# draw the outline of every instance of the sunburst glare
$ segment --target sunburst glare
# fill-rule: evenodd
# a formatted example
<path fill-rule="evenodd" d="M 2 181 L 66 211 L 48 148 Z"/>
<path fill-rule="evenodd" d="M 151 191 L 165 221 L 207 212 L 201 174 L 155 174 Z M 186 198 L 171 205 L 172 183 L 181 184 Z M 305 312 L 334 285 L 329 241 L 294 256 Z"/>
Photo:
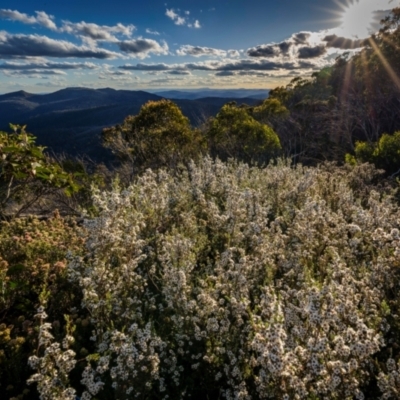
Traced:
<path fill-rule="evenodd" d="M 338 28 L 342 37 L 363 39 L 368 37 L 379 29 L 379 22 L 382 17 L 383 19 L 383 11 L 375 11 L 378 10 L 387 10 L 391 8 L 389 4 L 397 2 L 387 0 L 348 0 L 348 2 L 344 4 L 340 4 L 341 9 L 340 16 L 340 25 Z"/>

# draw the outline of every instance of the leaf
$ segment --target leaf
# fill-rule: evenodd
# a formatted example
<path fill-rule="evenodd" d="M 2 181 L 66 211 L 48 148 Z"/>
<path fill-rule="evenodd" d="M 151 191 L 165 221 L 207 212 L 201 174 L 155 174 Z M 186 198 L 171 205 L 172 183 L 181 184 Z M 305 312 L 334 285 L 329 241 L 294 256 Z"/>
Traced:
<path fill-rule="evenodd" d="M 16 146 L 7 146 L 3 148 L 3 152 L 8 153 L 18 153 L 20 152 L 20 148 Z"/>
<path fill-rule="evenodd" d="M 26 269 L 25 265 L 21 264 L 17 264 L 8 268 L 7 275 L 10 276 L 17 274 L 21 272 Z"/>
<path fill-rule="evenodd" d="M 18 283 L 16 282 L 10 281 L 9 284 L 10 289 L 14 290 L 15 289 L 18 287 Z"/>
<path fill-rule="evenodd" d="M 27 174 L 19 171 L 15 171 L 17 172 L 14 172 L 14 177 L 19 180 L 23 180 L 27 178 L 28 176 Z"/>
<path fill-rule="evenodd" d="M 88 355 L 86 358 L 87 361 L 98 361 L 100 358 L 100 354 L 96 353 L 95 353 Z"/>
<path fill-rule="evenodd" d="M 15 132 L 17 132 L 18 128 L 18 125 L 15 125 L 10 123 L 9 125 L 10 129 L 11 129 Z"/>
<path fill-rule="evenodd" d="M 64 189 L 64 193 L 65 193 L 67 197 L 71 197 L 74 192 L 72 188 L 70 187 L 68 187 Z"/>
<path fill-rule="evenodd" d="M 36 148 L 32 148 L 31 150 L 31 154 L 35 157 L 40 158 L 38 159 L 43 159 L 44 157 L 43 153 L 42 152 L 39 147 L 38 149 L 36 146 Z"/>

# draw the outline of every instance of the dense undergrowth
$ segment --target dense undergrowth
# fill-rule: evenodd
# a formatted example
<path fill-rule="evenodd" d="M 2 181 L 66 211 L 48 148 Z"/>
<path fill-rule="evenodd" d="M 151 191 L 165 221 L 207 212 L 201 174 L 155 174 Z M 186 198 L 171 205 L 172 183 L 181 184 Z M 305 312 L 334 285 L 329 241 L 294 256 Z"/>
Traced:
<path fill-rule="evenodd" d="M 21 249 L 13 242 L 15 258 L 29 270 L 21 269 L 20 281 L 31 284 L 22 287 L 11 285 L 10 269 L 15 259 L 1 261 L 7 278 L 2 297 L 14 314 L 2 316 L 14 326 L 2 324 L 2 386 L 12 364 L 21 378 L 21 386 L 1 390 L 14 395 L 21 393 L 29 355 L 33 381 L 43 399 L 125 399 L 204 398 L 249 399 L 265 398 L 280 399 L 399 398 L 399 334 L 400 210 L 390 187 L 378 186 L 379 174 L 370 165 L 339 167 L 328 164 L 317 168 L 293 167 L 282 161 L 265 169 L 232 162 L 224 163 L 207 158 L 176 173 L 147 171 L 128 187 L 120 188 L 116 183 L 111 191 L 94 190 L 93 199 L 98 216 L 87 220 L 82 229 L 57 217 L 45 223 L 32 220 L 24 223 L 38 227 L 20 239 L 29 243 Z M 1 246 L 11 246 L 8 231 L 17 236 L 22 222 L 16 221 L 2 227 Z M 16 295 L 23 290 L 28 303 L 22 308 L 10 306 Z M 32 383 L 19 398 L 37 398 Z M 44 229 L 58 233 L 49 240 L 36 236 Z M 71 250 L 66 267 L 63 245 Z M 33 256 L 28 246 L 38 246 Z M 32 307 L 38 307 L 35 319 L 32 315 Z"/>

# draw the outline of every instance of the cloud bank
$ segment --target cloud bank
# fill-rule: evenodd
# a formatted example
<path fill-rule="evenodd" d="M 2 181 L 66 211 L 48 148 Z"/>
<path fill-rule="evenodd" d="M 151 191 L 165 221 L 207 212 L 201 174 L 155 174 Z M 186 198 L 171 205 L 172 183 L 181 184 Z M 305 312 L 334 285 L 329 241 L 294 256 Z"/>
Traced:
<path fill-rule="evenodd" d="M 13 35 L 3 31 L 0 31 L 0 58 L 13 56 L 17 57 L 21 56 L 28 57 L 46 57 L 69 58 L 85 58 L 108 59 L 119 57 L 119 54 L 105 49 L 95 48 L 84 46 L 78 46 L 72 43 L 62 40 L 57 40 L 36 34 L 32 35 L 18 34 Z"/>
<path fill-rule="evenodd" d="M 306 61 L 296 62 L 278 62 L 263 60 L 242 59 L 242 60 L 209 61 L 193 63 L 171 64 L 160 63 L 158 64 L 151 64 L 139 63 L 135 65 L 127 64 L 118 67 L 119 69 L 137 71 L 169 71 L 173 70 L 180 71 L 249 71 L 274 71 L 285 70 L 308 69 L 314 69 L 316 68 L 315 64 Z"/>

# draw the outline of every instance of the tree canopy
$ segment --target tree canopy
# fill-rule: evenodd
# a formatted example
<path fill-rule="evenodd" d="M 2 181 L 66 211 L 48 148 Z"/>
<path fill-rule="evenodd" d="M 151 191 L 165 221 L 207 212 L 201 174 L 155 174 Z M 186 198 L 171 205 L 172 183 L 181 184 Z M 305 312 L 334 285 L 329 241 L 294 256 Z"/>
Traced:
<path fill-rule="evenodd" d="M 400 129 L 400 8 L 395 8 L 382 22 L 382 29 L 364 42 L 364 47 L 353 55 L 348 52 L 338 57 L 333 65 L 312 74 L 310 78 L 296 77 L 285 87 L 278 87 L 270 92 L 270 99 L 276 99 L 289 110 L 286 118 L 269 120 L 279 136 L 286 155 L 295 156 L 297 161 L 312 163 L 328 160 L 342 161 L 346 153 L 353 153 L 357 142 L 377 143 L 384 133 L 391 135 Z"/>
<path fill-rule="evenodd" d="M 281 149 L 279 138 L 272 128 L 259 122 L 250 115 L 249 109 L 242 107 L 237 107 L 235 103 L 228 103 L 222 107 L 220 111 L 215 118 L 211 119 L 210 126 L 207 135 L 210 145 L 211 154 L 217 155 L 223 159 L 230 157 L 248 161 L 252 160 L 262 162 L 267 161 Z"/>
<path fill-rule="evenodd" d="M 138 116 L 128 116 L 121 125 L 117 125 L 103 130 L 103 136 L 104 144 L 108 147 L 122 160 L 131 162 L 135 170 L 142 170 L 150 167 L 175 166 L 181 162 L 186 162 L 191 159 L 197 159 L 204 149 L 203 139 L 199 131 L 191 128 L 188 118 L 183 115 L 179 107 L 170 100 L 151 101 L 142 106 Z"/>

